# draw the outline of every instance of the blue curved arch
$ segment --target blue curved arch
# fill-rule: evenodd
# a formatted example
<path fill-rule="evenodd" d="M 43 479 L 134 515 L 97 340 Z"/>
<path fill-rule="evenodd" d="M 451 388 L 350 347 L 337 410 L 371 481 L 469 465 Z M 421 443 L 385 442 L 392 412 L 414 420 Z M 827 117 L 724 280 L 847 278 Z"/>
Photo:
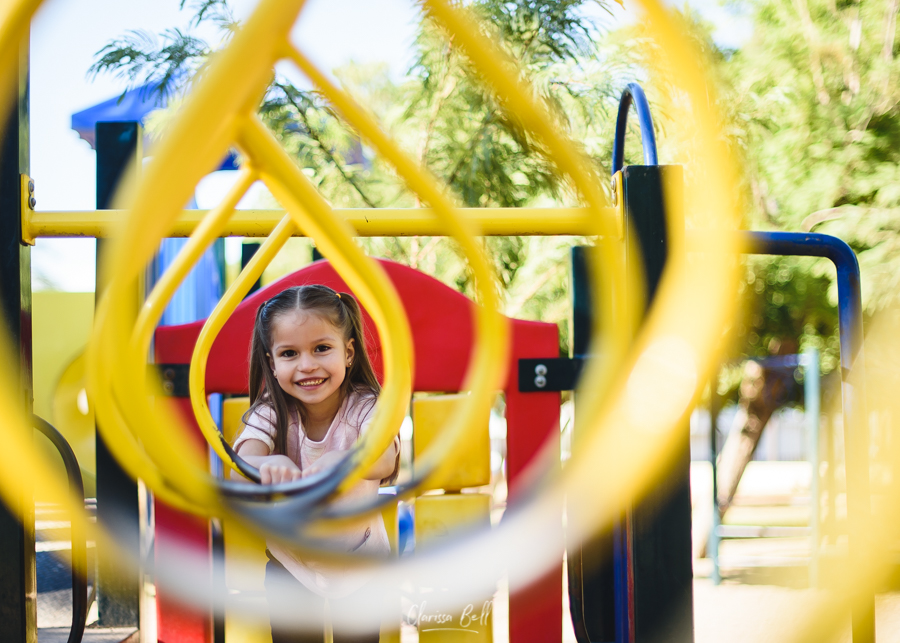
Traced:
<path fill-rule="evenodd" d="M 612 157 L 612 175 L 622 169 L 624 164 L 624 146 L 629 109 L 633 102 L 637 115 L 641 133 L 644 161 L 644 165 L 658 165 L 657 148 L 652 118 L 648 101 L 640 85 L 636 83 L 629 83 L 624 90 L 620 99 Z"/>

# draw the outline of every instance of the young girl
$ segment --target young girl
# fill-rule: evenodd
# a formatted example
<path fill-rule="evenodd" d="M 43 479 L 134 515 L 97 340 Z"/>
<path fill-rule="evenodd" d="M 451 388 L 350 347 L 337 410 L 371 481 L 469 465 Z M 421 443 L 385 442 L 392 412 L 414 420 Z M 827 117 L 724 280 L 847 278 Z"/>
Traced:
<path fill-rule="evenodd" d="M 258 310 L 251 345 L 249 388 L 252 403 L 244 419 L 246 426 L 234 444 L 235 452 L 260 471 L 262 484 L 289 482 L 337 464 L 370 425 L 380 388 L 365 349 L 360 310 L 353 297 L 321 285 L 291 287 L 262 304 Z M 377 623 L 372 622 L 369 635 L 358 635 L 362 597 L 361 581 L 315 561 L 299 559 L 291 550 L 270 541 L 267 552 L 266 587 L 272 623 L 273 643 L 323 642 L 322 631 L 310 633 L 309 622 L 324 622 L 325 599 L 328 599 L 335 643 L 379 641 Z M 333 536 L 334 545 L 342 550 L 387 556 L 390 549 L 382 517 L 377 514 Z M 377 495 L 379 484 L 395 480 L 399 463 L 399 437 L 393 443 L 346 496 L 353 500 Z M 294 617 L 294 624 L 286 623 L 286 617 Z"/>

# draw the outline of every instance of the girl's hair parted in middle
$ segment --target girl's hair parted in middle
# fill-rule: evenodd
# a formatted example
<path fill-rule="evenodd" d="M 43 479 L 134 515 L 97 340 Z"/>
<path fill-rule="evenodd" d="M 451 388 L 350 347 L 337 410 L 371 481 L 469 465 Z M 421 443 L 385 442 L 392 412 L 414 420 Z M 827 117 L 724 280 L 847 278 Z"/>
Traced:
<path fill-rule="evenodd" d="M 282 390 L 271 369 L 268 354 L 271 348 L 273 323 L 280 316 L 297 310 L 320 315 L 334 326 L 343 336 L 345 343 L 354 340 L 355 356 L 341 385 L 341 395 L 343 400 L 352 392 L 371 395 L 374 399 L 380 393 L 381 387 L 377 379 L 367 353 L 360 308 L 353 296 L 347 293 L 339 293 L 324 285 L 307 285 L 288 288 L 265 302 L 258 308 L 251 341 L 249 381 L 250 408 L 245 415 L 245 420 L 262 404 L 270 405 L 275 412 L 276 433 L 275 440 L 275 454 L 287 454 L 286 443 L 289 419 L 292 411 L 298 413 L 302 424 L 307 420 L 303 405 Z"/>

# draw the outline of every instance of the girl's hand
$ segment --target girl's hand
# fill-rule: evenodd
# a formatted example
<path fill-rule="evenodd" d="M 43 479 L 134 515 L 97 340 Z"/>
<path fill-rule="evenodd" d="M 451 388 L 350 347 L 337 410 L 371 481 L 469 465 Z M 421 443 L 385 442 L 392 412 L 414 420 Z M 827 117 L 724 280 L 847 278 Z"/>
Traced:
<path fill-rule="evenodd" d="M 323 454 L 305 471 L 302 473 L 304 477 L 309 476 L 321 471 L 334 467 L 345 457 L 348 452 L 347 450 L 335 450 L 331 451 L 328 451 Z"/>
<path fill-rule="evenodd" d="M 294 481 L 301 479 L 303 475 L 299 467 L 289 458 L 283 455 L 267 456 L 259 466 L 261 480 L 261 484 L 276 484 Z"/>

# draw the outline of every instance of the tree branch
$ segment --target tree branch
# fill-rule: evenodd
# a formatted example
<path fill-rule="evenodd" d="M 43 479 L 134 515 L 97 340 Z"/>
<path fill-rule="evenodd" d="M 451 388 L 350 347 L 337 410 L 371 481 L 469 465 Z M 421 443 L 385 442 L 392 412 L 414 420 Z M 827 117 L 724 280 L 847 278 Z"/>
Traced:
<path fill-rule="evenodd" d="M 328 159 L 336 168 L 344 180 L 352 186 L 366 204 L 371 208 L 375 208 L 379 207 L 366 193 L 354 178 L 346 172 L 342 165 L 334 154 L 324 144 L 316 131 L 307 118 L 305 112 L 293 98 L 288 87 L 278 82 L 274 82 L 275 86 L 281 89 L 289 103 L 295 108 L 309 135 L 315 142 Z"/>
<path fill-rule="evenodd" d="M 826 88 L 821 60 L 818 53 L 817 45 L 815 35 L 815 28 L 811 18 L 806 0 L 793 0 L 794 6 L 801 20 L 803 27 L 804 36 L 810 51 L 811 67 L 812 78 L 817 92 L 817 99 L 821 105 L 827 105 L 831 100 Z"/>
<path fill-rule="evenodd" d="M 488 126 L 493 120 L 494 114 L 494 110 L 488 110 L 478 130 L 469 142 L 468 146 L 457 162 L 446 181 L 448 185 L 452 185 L 462 168 L 467 158 L 470 158 L 476 144 L 485 134 Z"/>

